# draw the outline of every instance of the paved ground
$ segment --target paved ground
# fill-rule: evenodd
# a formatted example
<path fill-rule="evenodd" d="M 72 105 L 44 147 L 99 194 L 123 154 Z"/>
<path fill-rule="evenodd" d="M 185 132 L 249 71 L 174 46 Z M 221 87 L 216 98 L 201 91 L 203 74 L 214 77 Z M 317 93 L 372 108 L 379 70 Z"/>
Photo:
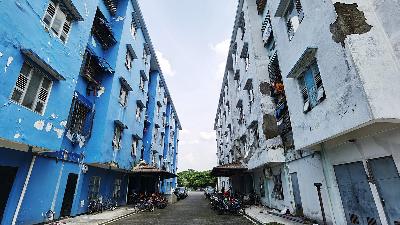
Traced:
<path fill-rule="evenodd" d="M 213 225 L 211 224 L 220 225 L 228 224 L 243 225 L 251 225 L 252 223 L 242 216 L 224 215 L 218 215 L 212 210 L 210 208 L 207 201 L 205 200 L 202 192 L 191 192 L 187 198 L 169 206 L 167 208 L 151 212 L 139 213 L 113 223 L 111 225 L 136 225 L 151 225 L 155 224 L 164 225 L 177 225 L 175 224 L 184 225 Z"/>

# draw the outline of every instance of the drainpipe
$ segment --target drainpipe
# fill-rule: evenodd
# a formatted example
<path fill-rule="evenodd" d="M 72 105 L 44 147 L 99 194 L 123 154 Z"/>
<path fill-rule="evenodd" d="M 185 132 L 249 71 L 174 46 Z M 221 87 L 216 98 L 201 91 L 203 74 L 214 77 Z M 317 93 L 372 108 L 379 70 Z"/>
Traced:
<path fill-rule="evenodd" d="M 321 188 L 322 184 L 320 183 L 314 183 L 314 185 L 317 189 L 318 196 L 321 210 L 323 220 L 323 224 L 326 225 L 327 225 L 325 213 L 324 209 L 323 200 L 322 202 Z"/>
<path fill-rule="evenodd" d="M 24 198 L 27 188 L 31 175 L 35 161 L 36 161 L 36 156 L 35 154 L 32 158 L 32 159 L 28 172 L 27 176 L 25 180 L 23 188 L 17 205 L 16 210 L 13 217 L 12 222 L 11 224 L 14 225 L 16 224 L 16 222 L 22 203 L 22 202 Z"/>

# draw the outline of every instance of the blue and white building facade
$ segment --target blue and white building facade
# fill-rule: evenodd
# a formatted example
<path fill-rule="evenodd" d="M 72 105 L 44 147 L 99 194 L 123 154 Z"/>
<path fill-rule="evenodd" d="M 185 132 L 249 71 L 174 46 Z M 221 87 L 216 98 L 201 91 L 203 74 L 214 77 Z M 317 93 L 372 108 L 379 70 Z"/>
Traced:
<path fill-rule="evenodd" d="M 138 181 L 132 178 L 131 170 L 142 160 L 176 174 L 178 135 L 181 126 L 160 67 L 138 4 L 135 0 L 95 0 L 87 1 L 65 0 L 7 1 L 1 3 L 2 16 L 0 20 L 0 63 L 1 67 L 0 98 L 1 103 L 0 112 L 0 179 L 3 184 L 0 190 L 0 224 L 31 224 L 44 222 L 49 219 L 86 213 L 89 201 L 100 196 L 106 199 L 112 198 L 122 205 L 127 204 L 127 194 L 132 183 Z M 176 185 L 175 179 L 160 182 L 159 191 L 165 192 Z M 161 134 L 153 139 L 156 123 Z"/>

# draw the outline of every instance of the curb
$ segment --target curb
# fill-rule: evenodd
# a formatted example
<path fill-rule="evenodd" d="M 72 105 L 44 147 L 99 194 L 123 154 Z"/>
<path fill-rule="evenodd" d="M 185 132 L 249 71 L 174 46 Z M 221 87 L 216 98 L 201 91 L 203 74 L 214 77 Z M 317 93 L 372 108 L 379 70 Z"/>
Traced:
<path fill-rule="evenodd" d="M 134 214 L 136 214 L 136 212 L 131 212 L 129 213 L 128 213 L 124 215 L 114 218 L 104 222 L 97 224 L 100 225 L 105 225 L 121 220 L 130 216 Z"/>
<path fill-rule="evenodd" d="M 245 213 L 243 216 L 248 220 L 252 222 L 254 224 L 258 225 L 262 225 L 265 223 L 263 223 L 257 219 L 253 217 L 252 218 L 249 214 Z"/>

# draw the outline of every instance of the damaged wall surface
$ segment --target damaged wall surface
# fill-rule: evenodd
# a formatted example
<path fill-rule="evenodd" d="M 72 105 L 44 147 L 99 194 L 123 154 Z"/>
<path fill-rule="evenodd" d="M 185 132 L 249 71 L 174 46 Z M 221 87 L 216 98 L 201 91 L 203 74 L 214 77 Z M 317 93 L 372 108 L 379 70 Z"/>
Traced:
<path fill-rule="evenodd" d="M 139 161 L 171 173 L 176 174 L 179 132 L 182 128 L 174 105 L 158 61 L 138 3 L 130 0 L 108 1 L 99 0 L 85 1 L 12 0 L 1 2 L 0 35 L 0 78 L 0 149 L 2 156 L 0 163 L 0 171 L 8 181 L 6 189 L 9 198 L 0 203 L 5 208 L 0 213 L 0 224 L 36 224 L 67 216 L 87 213 L 89 202 L 97 198 L 114 199 L 118 205 L 126 205 L 128 190 L 132 192 L 134 188 L 142 188 L 140 181 L 130 176 Z M 161 192 L 168 193 L 176 186 L 176 178 L 165 180 Z M 161 106 L 151 108 L 158 113 L 149 114 L 150 97 Z M 149 127 L 159 130 L 163 135 L 155 138 Z M 150 70 L 157 78 L 150 86 Z M 115 4 L 115 9 L 108 4 Z M 72 197 L 66 196 L 73 193 Z"/>

